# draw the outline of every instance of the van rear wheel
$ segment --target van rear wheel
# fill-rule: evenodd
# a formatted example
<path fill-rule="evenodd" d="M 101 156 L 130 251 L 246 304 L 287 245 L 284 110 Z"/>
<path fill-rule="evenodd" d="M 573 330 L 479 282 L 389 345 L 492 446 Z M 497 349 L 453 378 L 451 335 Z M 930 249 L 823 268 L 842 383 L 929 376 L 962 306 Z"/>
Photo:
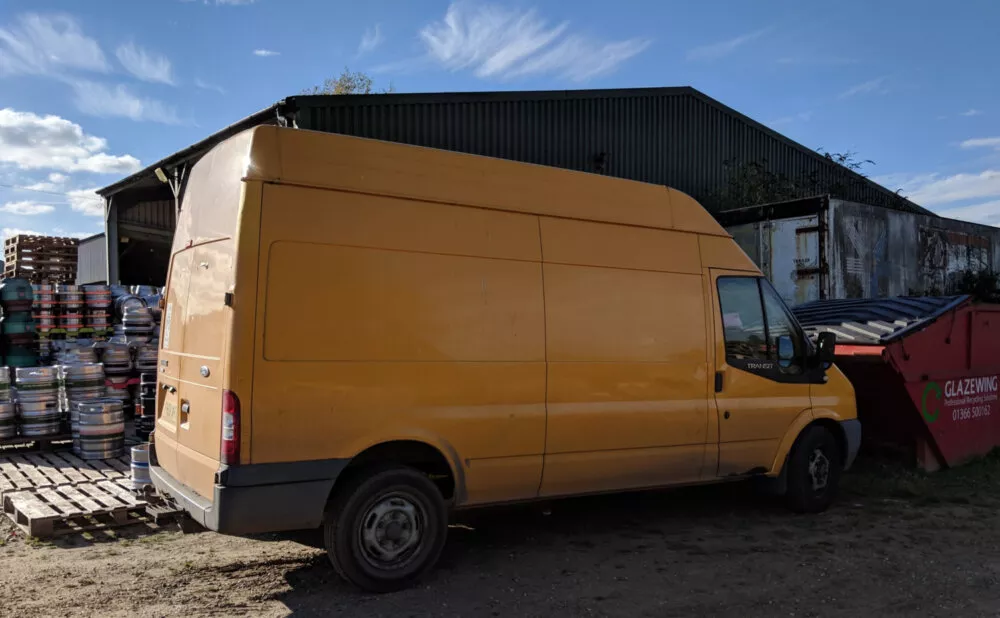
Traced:
<path fill-rule="evenodd" d="M 787 463 L 787 489 L 786 498 L 789 508 L 800 513 L 817 513 L 826 510 L 836 497 L 843 468 L 844 455 L 837 440 L 828 429 L 820 426 L 811 426 L 800 436 L 792 450 Z"/>
<path fill-rule="evenodd" d="M 408 467 L 394 466 L 370 471 L 354 478 L 335 496 L 324 523 L 324 539 L 329 558 L 336 571 L 347 581 L 365 590 L 373 592 L 390 592 L 408 587 L 425 575 L 436 563 L 444 546 L 447 533 L 447 511 L 444 499 L 436 486 L 425 474 Z"/>

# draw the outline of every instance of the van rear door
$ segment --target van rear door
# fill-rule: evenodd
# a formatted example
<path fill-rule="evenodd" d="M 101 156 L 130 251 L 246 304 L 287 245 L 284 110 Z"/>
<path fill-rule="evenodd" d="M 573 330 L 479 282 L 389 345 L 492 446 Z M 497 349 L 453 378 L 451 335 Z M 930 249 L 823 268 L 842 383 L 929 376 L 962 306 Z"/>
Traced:
<path fill-rule="evenodd" d="M 233 314 L 226 300 L 234 285 L 235 244 L 245 186 L 242 177 L 253 131 L 247 131 L 219 144 L 193 166 L 188 178 L 174 236 L 172 265 L 166 301 L 160 355 L 160 408 L 157 425 L 156 452 L 161 465 L 173 478 L 208 500 L 213 500 L 216 473 L 220 469 L 223 395 L 229 378 L 226 351 L 230 342 Z"/>
<path fill-rule="evenodd" d="M 230 238 L 186 249 L 191 253 L 191 275 L 185 311 L 182 345 L 178 354 L 180 362 L 180 376 L 177 389 L 178 421 L 177 478 L 205 497 L 212 497 L 220 457 L 222 402 L 224 379 L 223 359 L 231 324 L 231 313 L 225 305 L 225 295 L 231 283 L 233 242 Z"/>

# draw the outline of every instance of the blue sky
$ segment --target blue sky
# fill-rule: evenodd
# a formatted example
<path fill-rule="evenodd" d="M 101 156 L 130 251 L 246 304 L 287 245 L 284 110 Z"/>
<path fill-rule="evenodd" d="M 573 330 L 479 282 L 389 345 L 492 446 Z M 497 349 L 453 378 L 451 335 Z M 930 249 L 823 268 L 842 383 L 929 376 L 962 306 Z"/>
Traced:
<path fill-rule="evenodd" d="M 668 0 L 491 1 L 372 0 L 362 3 L 305 0 L 3 0 L 0 4 L 0 227 L 4 236 L 17 230 L 85 236 L 102 230 L 101 205 L 92 192 L 267 105 L 338 74 L 345 66 L 370 73 L 381 87 L 391 83 L 399 92 L 517 89 L 607 88 L 690 85 L 812 148 L 853 152 L 878 164 L 865 170 L 877 180 L 946 216 L 1000 225 L 1000 38 L 1000 2 L 985 0 L 960 2 L 843 0 L 835 5 L 771 0 L 690 3 Z"/>

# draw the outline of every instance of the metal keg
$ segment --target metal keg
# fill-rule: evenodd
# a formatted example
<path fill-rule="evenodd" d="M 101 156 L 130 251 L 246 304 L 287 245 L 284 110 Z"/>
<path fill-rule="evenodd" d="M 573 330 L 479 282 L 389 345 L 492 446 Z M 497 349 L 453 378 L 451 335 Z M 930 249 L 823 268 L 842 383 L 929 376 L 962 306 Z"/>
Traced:
<path fill-rule="evenodd" d="M 37 438 L 58 435 L 60 431 L 61 422 L 58 420 L 47 421 L 35 423 L 26 423 L 22 422 L 20 426 L 20 436 L 26 438 Z"/>
<path fill-rule="evenodd" d="M 66 342 L 67 344 L 62 346 L 57 353 L 56 357 L 59 365 L 92 365 L 98 363 L 97 353 L 92 345 L 83 345 Z"/>
<path fill-rule="evenodd" d="M 43 422 L 58 421 L 61 415 L 60 409 L 57 401 L 20 401 L 17 403 L 18 415 L 22 423 L 36 423 Z"/>
<path fill-rule="evenodd" d="M 118 316 L 123 317 L 128 309 L 145 308 L 145 301 L 135 295 L 127 294 L 116 298 L 114 302 L 115 311 Z"/>
<path fill-rule="evenodd" d="M 29 402 L 58 401 L 58 370 L 53 367 L 21 367 L 16 369 L 15 383 L 17 392 L 17 398 L 19 402 Z"/>
<path fill-rule="evenodd" d="M 84 304 L 83 297 L 83 292 L 81 287 L 73 284 L 61 284 L 57 286 L 56 294 L 58 303 L 66 309 L 82 309 Z"/>
<path fill-rule="evenodd" d="M 124 452 L 124 444 L 125 416 L 120 402 L 111 400 L 80 403 L 76 408 L 77 421 L 79 430 L 80 456 L 84 459 L 107 459 L 121 456 Z"/>
<path fill-rule="evenodd" d="M 7 278 L 0 281 L 0 306 L 8 313 L 13 312 L 30 311 L 33 303 L 33 292 L 31 284 L 27 280 L 20 278 Z"/>
<path fill-rule="evenodd" d="M 103 309 L 93 309 L 86 312 L 85 317 L 85 323 L 87 327 L 99 330 L 106 330 L 110 324 L 110 317 L 108 312 Z"/>
<path fill-rule="evenodd" d="M 140 444 L 131 448 L 131 477 L 133 489 L 138 491 L 142 490 L 145 486 L 152 485 L 151 481 L 149 467 L 149 444 Z"/>
<path fill-rule="evenodd" d="M 135 365 L 136 369 L 141 372 L 156 372 L 158 360 L 158 350 L 156 345 L 146 343 L 138 346 L 136 354 Z"/>
<path fill-rule="evenodd" d="M 0 404 L 0 439 L 13 438 L 17 433 L 16 411 L 15 404 L 9 401 L 2 401 Z"/>
<path fill-rule="evenodd" d="M 125 334 L 137 334 L 150 333 L 155 327 L 155 319 L 152 312 L 148 307 L 143 306 L 141 307 L 128 307 L 125 311 L 122 322 Z"/>
<path fill-rule="evenodd" d="M 55 290 L 53 285 L 49 284 L 36 284 L 32 286 L 33 288 L 33 308 L 37 310 L 40 309 L 51 309 L 55 303 Z"/>
<path fill-rule="evenodd" d="M 129 346 L 126 344 L 112 343 L 107 345 L 104 349 L 101 360 L 104 366 L 106 375 L 115 375 L 128 374 L 132 369 L 132 360 Z"/>
<path fill-rule="evenodd" d="M 59 327 L 69 332 L 75 332 L 80 330 L 83 326 L 83 315 L 77 310 L 68 310 L 71 311 L 77 311 L 76 313 L 64 313 L 59 318 Z"/>
<path fill-rule="evenodd" d="M 109 286 L 101 284 L 90 284 L 82 286 L 85 304 L 88 308 L 97 309 L 101 309 L 109 307 L 112 302 L 111 290 Z"/>
<path fill-rule="evenodd" d="M 106 393 L 105 398 L 119 401 L 126 413 L 134 414 L 134 403 L 128 387 L 129 376 L 109 376 L 106 377 Z"/>
<path fill-rule="evenodd" d="M 50 309 L 41 309 L 34 312 L 34 318 L 36 325 L 37 331 L 47 331 L 56 328 L 57 317 L 54 311 Z"/>
<path fill-rule="evenodd" d="M 90 400 L 102 398 L 106 391 L 105 377 L 103 364 L 96 364 L 70 365 L 61 366 L 61 377 L 66 397 L 71 403 L 80 400 Z"/>
<path fill-rule="evenodd" d="M 0 403 L 11 401 L 11 393 L 10 372 L 8 367 L 0 366 Z"/>

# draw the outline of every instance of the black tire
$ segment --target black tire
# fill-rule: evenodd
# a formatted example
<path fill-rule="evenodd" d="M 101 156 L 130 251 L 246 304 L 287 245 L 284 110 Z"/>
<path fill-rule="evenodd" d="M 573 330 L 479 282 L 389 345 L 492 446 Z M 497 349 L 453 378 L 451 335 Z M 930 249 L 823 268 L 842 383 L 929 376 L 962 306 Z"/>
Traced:
<path fill-rule="evenodd" d="M 332 565 L 341 577 L 363 590 L 381 593 L 404 589 L 415 583 L 435 565 L 445 544 L 448 520 L 446 504 L 439 490 L 427 475 L 408 467 L 394 466 L 374 469 L 358 474 L 337 492 L 328 510 L 324 527 L 324 541 Z M 385 560 L 387 548 L 398 542 L 399 546 L 389 547 L 388 552 L 403 548 L 397 561 Z M 411 547 L 407 547 L 414 535 L 414 530 L 418 534 Z"/>
<path fill-rule="evenodd" d="M 801 513 L 817 513 L 826 510 L 836 497 L 843 468 L 844 455 L 839 443 L 829 430 L 820 426 L 813 426 L 806 429 L 800 436 L 793 448 L 787 462 L 787 482 L 786 501 L 791 510 Z"/>

